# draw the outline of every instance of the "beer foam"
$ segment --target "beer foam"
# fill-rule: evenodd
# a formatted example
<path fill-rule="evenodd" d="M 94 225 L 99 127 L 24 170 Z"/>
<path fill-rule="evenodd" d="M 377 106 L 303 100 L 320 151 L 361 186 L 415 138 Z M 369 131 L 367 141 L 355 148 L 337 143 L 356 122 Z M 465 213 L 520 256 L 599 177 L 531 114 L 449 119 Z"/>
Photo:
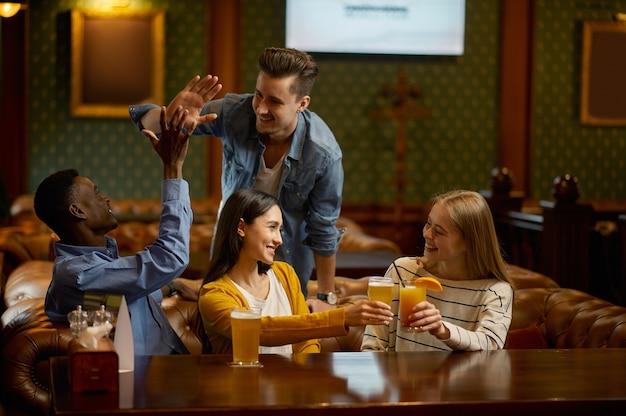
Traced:
<path fill-rule="evenodd" d="M 386 282 L 384 281 L 371 281 L 370 283 L 369 281 L 369 286 L 382 287 L 387 287 L 392 286 L 395 284 L 391 281 Z"/>
<path fill-rule="evenodd" d="M 231 311 L 231 317 L 237 319 L 260 319 L 261 316 L 252 311 Z"/>

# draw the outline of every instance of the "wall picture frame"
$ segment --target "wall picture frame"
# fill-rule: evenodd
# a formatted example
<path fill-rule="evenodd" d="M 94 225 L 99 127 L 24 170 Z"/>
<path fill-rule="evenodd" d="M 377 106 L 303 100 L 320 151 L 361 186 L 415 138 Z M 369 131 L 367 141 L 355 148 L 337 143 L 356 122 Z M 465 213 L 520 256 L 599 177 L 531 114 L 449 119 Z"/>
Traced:
<path fill-rule="evenodd" d="M 128 105 L 147 103 L 162 103 L 164 96 L 164 62 L 165 12 L 156 10 L 144 11 L 105 12 L 82 9 L 71 9 L 71 90 L 70 107 L 71 115 L 75 117 L 101 117 L 116 118 L 128 117 Z"/>
<path fill-rule="evenodd" d="M 583 25 L 583 38 L 581 76 L 581 96 L 580 119 L 581 124 L 593 126 L 626 126 L 626 62 L 626 21 L 585 21 Z"/>

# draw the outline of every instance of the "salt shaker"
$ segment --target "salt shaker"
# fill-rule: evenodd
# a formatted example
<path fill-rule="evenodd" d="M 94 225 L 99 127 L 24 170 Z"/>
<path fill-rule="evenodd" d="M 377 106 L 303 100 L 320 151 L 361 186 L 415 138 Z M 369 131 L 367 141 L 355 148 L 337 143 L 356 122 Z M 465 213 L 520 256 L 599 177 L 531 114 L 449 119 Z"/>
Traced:
<path fill-rule="evenodd" d="M 112 312 L 107 311 L 105 305 L 101 305 L 99 310 L 96 311 L 93 316 L 93 326 L 99 326 L 105 324 L 112 324 L 113 316 Z M 105 336 L 109 336 L 108 332 Z"/>
<path fill-rule="evenodd" d="M 73 337 L 78 338 L 81 332 L 87 329 L 88 325 L 88 315 L 87 311 L 82 310 L 82 306 L 78 305 L 76 310 L 73 311 L 68 314 L 68 319 Z"/>

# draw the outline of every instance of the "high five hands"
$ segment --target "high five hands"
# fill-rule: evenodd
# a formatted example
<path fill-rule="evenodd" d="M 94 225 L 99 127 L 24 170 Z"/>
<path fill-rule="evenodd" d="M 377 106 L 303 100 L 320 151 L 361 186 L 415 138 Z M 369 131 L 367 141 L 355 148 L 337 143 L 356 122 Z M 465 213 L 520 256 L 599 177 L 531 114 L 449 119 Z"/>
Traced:
<path fill-rule="evenodd" d="M 193 122 L 196 125 L 207 123 L 217 118 L 217 114 L 213 113 L 200 115 L 202 109 L 204 105 L 215 97 L 222 90 L 222 84 L 218 83 L 218 77 L 209 74 L 202 78 L 198 75 L 191 79 L 188 83 L 174 98 L 167 107 L 167 112 L 166 119 L 171 120 L 177 107 L 181 107 L 189 113 L 184 119 L 185 123 L 184 128 L 191 129 Z"/>

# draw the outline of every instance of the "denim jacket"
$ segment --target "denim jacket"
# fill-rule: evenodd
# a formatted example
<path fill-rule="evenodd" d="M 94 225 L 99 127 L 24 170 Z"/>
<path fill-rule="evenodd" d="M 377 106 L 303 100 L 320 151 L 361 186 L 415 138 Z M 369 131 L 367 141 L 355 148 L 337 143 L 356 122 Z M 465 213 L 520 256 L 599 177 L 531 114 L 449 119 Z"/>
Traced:
<path fill-rule="evenodd" d="M 312 252 L 326 257 L 337 252 L 341 233 L 335 226 L 341 207 L 344 174 L 342 164 L 342 152 L 332 132 L 321 118 L 309 110 L 299 113 L 299 118 L 291 146 L 284 160 L 284 165 L 279 185 L 278 197 L 283 214 L 282 244 L 277 257 L 293 265 L 303 285 L 302 289 L 306 292 L 306 283 L 309 279 L 313 266 Z M 207 135 L 220 137 L 223 147 L 221 187 L 223 197 L 220 208 L 232 193 L 239 189 L 253 187 L 260 168 L 265 147 L 255 126 L 256 117 L 252 107 L 253 94 L 227 94 L 224 98 L 208 102 L 202 110 L 202 114 L 216 113 L 219 118 L 195 128 L 194 135 Z M 141 118 L 148 110 L 159 107 L 149 104 L 129 107 L 129 112 L 134 123 L 141 130 Z"/>

